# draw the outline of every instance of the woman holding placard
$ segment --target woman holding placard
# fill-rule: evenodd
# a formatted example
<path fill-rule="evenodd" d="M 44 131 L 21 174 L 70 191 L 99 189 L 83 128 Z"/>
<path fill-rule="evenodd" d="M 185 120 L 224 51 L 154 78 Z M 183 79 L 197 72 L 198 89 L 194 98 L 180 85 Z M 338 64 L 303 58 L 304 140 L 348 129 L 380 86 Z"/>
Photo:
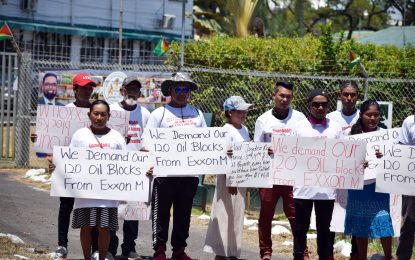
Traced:
<path fill-rule="evenodd" d="M 364 190 L 348 190 L 348 199 L 346 211 L 345 230 L 345 235 L 352 235 L 356 237 L 358 255 L 360 260 L 367 259 L 367 254 L 368 238 L 380 238 L 386 260 L 392 259 L 392 254 L 391 250 L 392 244 L 392 237 L 394 233 L 390 213 L 390 201 L 389 194 L 385 193 L 379 193 L 375 192 L 375 179 L 365 180 Z M 367 100 L 361 105 L 359 118 L 351 129 L 350 135 L 365 133 L 379 130 L 378 126 L 381 114 L 379 104 L 374 100 Z M 376 154 L 377 157 L 382 157 L 382 155 L 377 149 Z M 369 166 L 366 160 L 364 167 Z"/>
<path fill-rule="evenodd" d="M 80 240 L 84 255 L 84 259 L 91 259 L 91 230 L 96 227 L 99 233 L 98 242 L 99 259 L 104 260 L 107 254 L 110 238 L 110 230 L 117 230 L 118 226 L 117 211 L 118 201 L 112 200 L 91 199 L 75 198 L 73 218 L 72 223 L 73 228 L 80 228 Z M 70 147 L 80 147 L 102 149 L 113 149 L 120 150 L 125 149 L 126 145 L 124 137 L 118 132 L 106 126 L 110 116 L 110 109 L 108 103 L 102 100 L 97 100 L 91 104 L 88 116 L 91 122 L 91 127 L 82 128 L 75 132 L 71 140 Z"/>
<path fill-rule="evenodd" d="M 226 175 L 217 175 L 216 188 L 213 200 L 212 210 L 205 242 L 204 251 L 216 254 L 215 259 L 238 259 L 241 253 L 241 245 L 245 204 L 246 188 L 238 187 L 226 187 Z M 245 142 L 250 141 L 248 130 L 243 124 L 246 119 L 248 110 L 252 105 L 245 102 L 243 98 L 239 96 L 230 96 L 224 103 L 225 116 L 229 122 L 223 126 L 228 129 L 231 137 L 232 144 L 236 142 Z M 232 150 L 229 150 L 228 155 L 232 155 Z"/>

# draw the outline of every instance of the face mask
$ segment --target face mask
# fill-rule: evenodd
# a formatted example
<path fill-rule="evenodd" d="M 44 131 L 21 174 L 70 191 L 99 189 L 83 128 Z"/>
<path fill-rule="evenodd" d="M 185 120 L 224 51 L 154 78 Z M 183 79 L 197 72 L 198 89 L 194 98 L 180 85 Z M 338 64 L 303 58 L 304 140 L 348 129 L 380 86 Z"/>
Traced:
<path fill-rule="evenodd" d="M 44 95 L 47 99 L 52 100 L 55 98 L 56 94 L 52 92 L 44 92 Z"/>
<path fill-rule="evenodd" d="M 129 97 L 125 99 L 125 103 L 130 106 L 133 106 L 137 104 L 137 100 L 136 99 L 132 97 Z"/>

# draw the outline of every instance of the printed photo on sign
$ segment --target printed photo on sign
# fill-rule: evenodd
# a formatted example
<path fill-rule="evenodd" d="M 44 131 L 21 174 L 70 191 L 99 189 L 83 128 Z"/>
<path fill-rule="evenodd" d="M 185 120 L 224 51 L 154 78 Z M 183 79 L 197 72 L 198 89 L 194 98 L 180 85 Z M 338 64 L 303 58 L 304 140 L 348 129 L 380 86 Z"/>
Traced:
<path fill-rule="evenodd" d="M 143 135 L 144 142 L 143 146 L 153 154 L 154 175 L 192 175 L 190 176 L 205 174 L 226 174 L 231 172 L 230 165 L 231 158 L 225 153 L 230 147 L 230 140 L 228 130 L 222 127 L 214 127 L 212 128 L 176 128 L 172 129 L 166 128 L 156 128 L 152 129 L 146 128 Z"/>
<path fill-rule="evenodd" d="M 149 177 L 145 175 L 151 166 L 150 153 L 105 149 L 81 148 L 55 146 L 53 150 L 53 163 L 57 166 L 52 176 L 51 196 L 83 198 L 134 201 L 148 202 L 149 198 L 150 184 Z"/>
<path fill-rule="evenodd" d="M 226 185 L 232 187 L 267 187 L 269 188 L 273 186 L 273 177 L 270 170 L 271 163 L 271 159 L 268 153 L 269 143 L 240 142 L 233 144 L 233 155 L 231 161 L 231 166 L 232 172 L 226 175 L 227 183 Z"/>
<path fill-rule="evenodd" d="M 329 139 L 289 136 L 273 135 L 271 145 L 274 152 L 274 156 L 271 164 L 271 168 L 275 185 L 282 185 L 312 187 L 327 187 L 341 189 L 362 189 L 364 178 L 363 163 L 365 159 L 366 151 L 366 143 L 362 141 L 354 141 L 339 139 Z"/>

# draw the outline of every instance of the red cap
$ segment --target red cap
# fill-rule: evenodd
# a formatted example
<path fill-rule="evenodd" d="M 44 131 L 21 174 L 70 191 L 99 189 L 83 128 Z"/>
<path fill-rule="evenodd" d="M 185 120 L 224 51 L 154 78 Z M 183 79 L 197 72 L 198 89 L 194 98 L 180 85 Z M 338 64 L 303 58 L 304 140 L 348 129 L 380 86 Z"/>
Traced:
<path fill-rule="evenodd" d="M 96 88 L 96 83 L 92 80 L 90 75 L 81 73 L 82 74 L 77 74 L 73 79 L 73 84 L 71 85 L 75 86 L 76 85 L 82 87 L 86 86 L 88 84 L 92 84 L 94 88 L 95 86 Z"/>

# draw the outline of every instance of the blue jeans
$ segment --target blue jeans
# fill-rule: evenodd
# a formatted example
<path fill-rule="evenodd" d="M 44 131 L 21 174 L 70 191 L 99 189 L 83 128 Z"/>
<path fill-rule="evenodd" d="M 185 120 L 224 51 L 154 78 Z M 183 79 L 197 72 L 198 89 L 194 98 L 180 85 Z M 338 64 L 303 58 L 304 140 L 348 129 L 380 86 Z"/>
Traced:
<path fill-rule="evenodd" d="M 122 254 L 123 255 L 128 256 L 131 251 L 136 252 L 135 248 L 136 242 L 135 244 L 135 239 L 137 239 L 138 235 L 138 220 L 125 220 L 123 224 L 123 243 L 121 244 Z M 116 255 L 119 242 L 119 240 L 116 234 L 116 231 L 111 231 L 110 234 L 111 237 L 108 251 L 114 256 Z"/>

